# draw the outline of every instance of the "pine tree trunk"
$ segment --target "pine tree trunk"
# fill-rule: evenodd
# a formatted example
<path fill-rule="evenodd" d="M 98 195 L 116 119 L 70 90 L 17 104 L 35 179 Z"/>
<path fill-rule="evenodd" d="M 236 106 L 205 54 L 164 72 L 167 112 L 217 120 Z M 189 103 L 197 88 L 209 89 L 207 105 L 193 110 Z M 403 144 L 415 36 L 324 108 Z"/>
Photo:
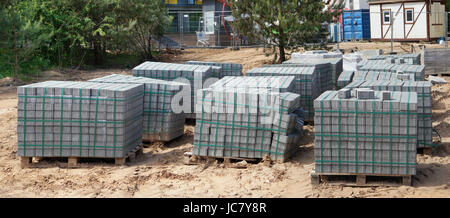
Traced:
<path fill-rule="evenodd" d="M 147 44 L 145 45 L 147 45 L 145 57 L 146 60 L 151 60 L 153 59 L 152 52 L 151 36 L 149 36 L 148 39 Z"/>
<path fill-rule="evenodd" d="M 13 37 L 14 60 L 14 67 L 13 78 L 13 82 L 16 82 L 18 66 L 18 61 L 17 40 L 17 36 L 15 14 L 15 5 L 14 0 L 12 2 L 11 9 L 12 21 Z"/>
<path fill-rule="evenodd" d="M 95 65 L 102 65 L 103 63 L 103 49 L 102 51 L 101 41 L 96 41 L 98 40 L 94 41 L 94 59 Z"/>
<path fill-rule="evenodd" d="M 280 54 L 280 63 L 284 62 L 285 60 L 286 62 L 285 53 L 285 48 L 283 43 L 280 43 L 279 48 L 280 52 L 279 50 Z"/>
<path fill-rule="evenodd" d="M 279 33 L 280 35 L 278 39 L 279 41 L 279 52 L 280 56 L 279 59 L 280 63 L 284 62 L 286 60 L 285 53 L 285 46 L 284 35 L 282 31 L 283 31 L 280 27 L 279 29 Z"/>

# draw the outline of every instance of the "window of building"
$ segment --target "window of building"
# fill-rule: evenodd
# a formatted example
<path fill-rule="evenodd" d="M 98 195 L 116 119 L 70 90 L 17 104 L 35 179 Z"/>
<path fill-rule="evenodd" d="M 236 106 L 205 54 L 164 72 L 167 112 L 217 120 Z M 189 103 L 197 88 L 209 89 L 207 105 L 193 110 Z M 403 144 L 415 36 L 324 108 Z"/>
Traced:
<path fill-rule="evenodd" d="M 412 9 L 407 9 L 405 10 L 406 16 L 405 15 L 406 23 L 413 23 L 414 21 L 414 10 Z"/>
<path fill-rule="evenodd" d="M 383 11 L 383 23 L 386 24 L 390 24 L 391 21 L 389 20 L 391 19 L 390 14 L 390 10 L 385 10 L 387 11 Z"/>

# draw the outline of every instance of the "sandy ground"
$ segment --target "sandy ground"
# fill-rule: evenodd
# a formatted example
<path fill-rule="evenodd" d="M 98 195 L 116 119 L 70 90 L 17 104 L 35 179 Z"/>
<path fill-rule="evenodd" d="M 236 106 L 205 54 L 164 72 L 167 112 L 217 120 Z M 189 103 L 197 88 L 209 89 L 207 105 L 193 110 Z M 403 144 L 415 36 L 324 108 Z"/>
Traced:
<path fill-rule="evenodd" d="M 433 125 L 442 136 L 442 145 L 433 151 L 433 155 L 418 155 L 417 159 L 419 171 L 413 180 L 413 186 L 356 188 L 323 184 L 316 186 L 311 186 L 309 174 L 313 167 L 313 153 L 314 127 L 305 125 L 305 134 L 296 153 L 288 162 L 269 165 L 263 163 L 255 164 L 246 164 L 246 168 L 241 169 L 225 167 L 223 163 L 217 162 L 186 166 L 183 162 L 183 153 L 191 150 L 193 138 L 193 126 L 186 125 L 184 136 L 168 144 L 155 143 L 144 149 L 144 155 L 135 162 L 120 167 L 114 166 L 113 162 L 97 162 L 81 163 L 79 168 L 67 169 L 65 161 L 45 160 L 38 163 L 36 168 L 21 169 L 16 155 L 17 139 L 16 130 L 17 106 L 16 87 L 0 87 L 0 197 L 257 197 L 450 197 L 450 90 L 450 85 L 436 87 L 433 103 Z M 222 61 L 232 61 L 244 64 L 245 70 L 270 62 L 271 58 L 262 54 L 262 49 L 242 49 L 238 51 L 201 49 L 191 49 L 172 57 L 171 61 L 199 60 Z M 97 70 L 87 72 L 75 71 L 62 74 L 52 71 L 44 72 L 38 80 L 84 80 L 114 73 L 130 74 L 128 70 Z M 450 76 L 445 79 L 450 82 Z"/>

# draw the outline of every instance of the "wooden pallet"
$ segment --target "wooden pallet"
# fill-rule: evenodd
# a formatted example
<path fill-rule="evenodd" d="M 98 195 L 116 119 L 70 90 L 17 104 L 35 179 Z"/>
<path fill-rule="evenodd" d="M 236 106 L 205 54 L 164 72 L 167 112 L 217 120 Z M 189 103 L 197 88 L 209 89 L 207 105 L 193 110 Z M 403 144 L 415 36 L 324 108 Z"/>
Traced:
<path fill-rule="evenodd" d="M 366 42 L 369 40 L 367 39 L 344 39 L 343 42 Z"/>
<path fill-rule="evenodd" d="M 432 154 L 432 148 L 431 146 L 429 147 L 421 147 L 417 148 L 417 154 L 430 155 Z"/>
<path fill-rule="evenodd" d="M 144 146 L 140 145 L 128 153 L 124 157 L 110 158 L 88 157 L 25 157 L 21 156 L 20 159 L 20 164 L 21 168 L 29 168 L 33 164 L 31 159 L 35 158 L 35 160 L 39 161 L 45 158 L 67 158 L 67 163 L 69 168 L 77 167 L 79 159 L 114 159 L 115 163 L 115 165 L 124 165 L 127 161 L 131 162 L 135 161 L 135 159 L 143 154 L 143 147 Z"/>
<path fill-rule="evenodd" d="M 304 121 L 304 125 L 307 125 L 314 126 L 314 121 L 313 120 L 311 121 Z"/>
<path fill-rule="evenodd" d="M 156 142 L 160 142 L 165 143 L 173 141 L 178 139 L 184 136 L 182 135 L 184 134 L 181 135 L 169 140 L 160 140 L 152 139 L 149 137 L 148 136 L 146 137 L 143 136 L 142 141 L 143 143 L 148 144 L 154 143 Z"/>
<path fill-rule="evenodd" d="M 311 173 L 311 184 L 316 185 L 321 183 L 326 183 L 331 185 L 352 186 L 361 186 L 365 187 L 378 186 L 399 186 L 403 185 L 410 186 L 412 185 L 412 175 L 402 175 L 380 174 L 368 174 L 346 173 L 317 173 L 313 170 Z M 391 180 L 401 180 L 401 182 L 396 182 Z"/>
<path fill-rule="evenodd" d="M 191 125 L 195 126 L 196 124 L 196 119 L 194 118 L 186 118 L 185 121 L 186 126 L 187 125 Z"/>
<path fill-rule="evenodd" d="M 226 167 L 235 168 L 246 168 L 246 166 L 242 164 L 240 164 L 244 161 L 248 163 L 258 163 L 262 161 L 266 163 L 271 163 L 272 161 L 266 158 L 250 158 L 228 157 L 205 157 L 196 155 L 191 152 L 185 152 L 184 155 L 184 163 L 187 165 L 196 165 L 204 163 L 208 163 L 217 161 L 219 162 L 223 162 Z"/>
<path fill-rule="evenodd" d="M 450 73 L 425 73 L 425 77 L 426 76 L 428 75 L 441 77 L 446 76 L 446 77 L 450 76 Z"/>

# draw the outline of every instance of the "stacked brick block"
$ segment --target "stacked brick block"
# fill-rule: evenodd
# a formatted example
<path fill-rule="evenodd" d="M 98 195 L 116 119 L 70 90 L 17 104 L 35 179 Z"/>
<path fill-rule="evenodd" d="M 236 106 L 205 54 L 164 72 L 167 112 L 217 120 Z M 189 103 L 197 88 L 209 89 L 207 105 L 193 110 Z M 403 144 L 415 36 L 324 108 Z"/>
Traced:
<path fill-rule="evenodd" d="M 314 58 L 308 59 L 293 58 L 293 59 L 283 62 L 283 65 L 291 64 L 290 65 L 299 67 L 312 66 L 319 65 L 317 64 L 329 63 L 331 68 L 327 71 L 322 71 L 327 74 L 327 81 L 322 83 L 323 84 L 327 84 L 327 87 L 324 91 L 337 88 L 337 81 L 339 77 L 343 71 L 343 58 L 338 58 L 316 59 Z M 327 88 L 329 87 L 327 83 L 331 83 L 331 88 Z M 275 65 L 266 65 L 269 66 L 277 66 Z M 333 78 L 330 81 L 329 78 Z"/>
<path fill-rule="evenodd" d="M 379 61 L 369 61 L 367 62 L 359 63 L 358 66 L 358 70 L 363 71 L 389 72 L 393 73 L 397 73 L 402 72 L 400 73 L 410 74 L 414 75 L 414 80 L 419 81 L 424 81 L 425 77 L 425 70 L 424 66 L 420 65 L 401 64 L 381 63 L 377 62 Z"/>
<path fill-rule="evenodd" d="M 322 93 L 322 86 L 320 82 L 324 80 L 320 76 L 325 77 L 326 73 L 320 73 L 316 67 L 282 67 L 277 66 L 273 67 L 264 67 L 251 69 L 250 71 L 246 72 L 246 76 L 295 76 L 295 88 L 294 93 L 301 95 L 301 100 L 300 104 L 302 109 L 304 110 L 303 119 L 306 121 L 312 121 L 314 116 L 313 100 Z"/>
<path fill-rule="evenodd" d="M 295 76 L 257 76 L 251 77 L 231 76 L 227 76 L 209 86 L 212 88 L 222 88 L 220 87 L 233 88 L 245 87 L 256 88 L 265 88 L 269 89 L 273 92 L 293 92 L 295 89 Z"/>
<path fill-rule="evenodd" d="M 191 102 L 182 102 L 185 104 L 190 104 L 191 112 L 185 112 L 186 118 L 195 118 L 195 114 L 194 107 L 196 100 L 196 95 L 197 90 L 202 89 L 204 84 L 206 80 L 214 76 L 212 70 L 211 66 L 205 66 L 185 64 L 179 64 L 156 62 L 148 62 L 148 61 L 139 65 L 132 70 L 133 76 L 150 78 L 171 81 L 175 80 L 179 78 L 183 78 L 187 79 L 190 86 L 190 97 Z"/>
<path fill-rule="evenodd" d="M 401 64 L 420 65 L 421 63 L 421 54 L 419 53 L 411 53 L 413 54 L 409 54 L 389 55 L 376 55 L 368 57 L 367 60 L 388 60 L 393 62 L 397 64 Z"/>
<path fill-rule="evenodd" d="M 18 87 L 18 125 L 17 129 L 18 139 L 18 155 L 25 157 L 107 157 L 111 158 L 123 157 L 130 151 L 141 144 L 142 124 L 143 84 L 116 84 L 85 82 L 47 81 Z"/>
<path fill-rule="evenodd" d="M 448 60 L 448 58 L 450 55 L 450 49 L 448 48 L 426 48 L 421 51 L 421 64 L 425 66 L 425 69 L 426 75 L 435 74 L 447 74 L 450 70 L 450 64 Z"/>
<path fill-rule="evenodd" d="M 210 67 L 216 68 L 214 70 L 216 77 L 221 78 L 225 77 L 226 76 L 242 76 L 242 71 L 243 67 L 242 64 L 233 63 L 215 62 L 195 61 L 189 61 L 185 63 L 187 64 L 198 65 L 212 66 Z M 217 69 L 220 69 L 220 71 L 218 70 Z"/>
<path fill-rule="evenodd" d="M 303 123 L 297 113 L 300 103 L 300 95 L 288 92 L 273 92 L 271 88 L 267 88 L 266 83 L 260 87 L 254 87 L 262 83 L 250 82 L 255 77 L 244 77 L 247 81 L 248 86 L 237 87 L 231 86 L 221 86 L 217 85 L 203 90 L 199 90 L 198 96 L 200 96 L 197 105 L 197 120 L 195 128 L 193 154 L 201 156 L 238 158 L 262 158 L 267 154 L 274 160 L 284 161 L 294 152 L 300 138 Z"/>
<path fill-rule="evenodd" d="M 143 97 L 143 141 L 153 142 L 156 141 L 169 141 L 184 134 L 185 113 L 181 112 L 174 112 L 172 106 L 172 102 L 176 94 L 181 92 L 187 85 L 183 83 L 154 79 L 143 77 L 138 77 L 115 74 L 91 80 L 93 82 L 108 83 L 131 84 L 144 84 Z"/>
<path fill-rule="evenodd" d="M 428 81 L 362 81 L 356 82 L 356 81 L 349 84 L 346 88 L 352 89 L 359 88 L 369 88 L 373 90 L 380 91 L 391 91 L 412 92 L 417 93 L 417 105 L 418 121 L 417 125 L 418 129 L 417 140 L 417 147 L 420 148 L 424 147 L 428 147 L 432 145 L 432 105 L 431 88 L 432 84 Z"/>
<path fill-rule="evenodd" d="M 367 174 L 404 175 L 415 175 L 416 169 L 417 118 L 417 96 L 416 92 L 375 91 L 368 89 L 361 88 L 356 90 L 342 89 L 338 91 L 327 91 L 317 98 L 314 103 L 315 112 L 315 140 L 314 149 L 315 171 L 319 173 Z"/>

